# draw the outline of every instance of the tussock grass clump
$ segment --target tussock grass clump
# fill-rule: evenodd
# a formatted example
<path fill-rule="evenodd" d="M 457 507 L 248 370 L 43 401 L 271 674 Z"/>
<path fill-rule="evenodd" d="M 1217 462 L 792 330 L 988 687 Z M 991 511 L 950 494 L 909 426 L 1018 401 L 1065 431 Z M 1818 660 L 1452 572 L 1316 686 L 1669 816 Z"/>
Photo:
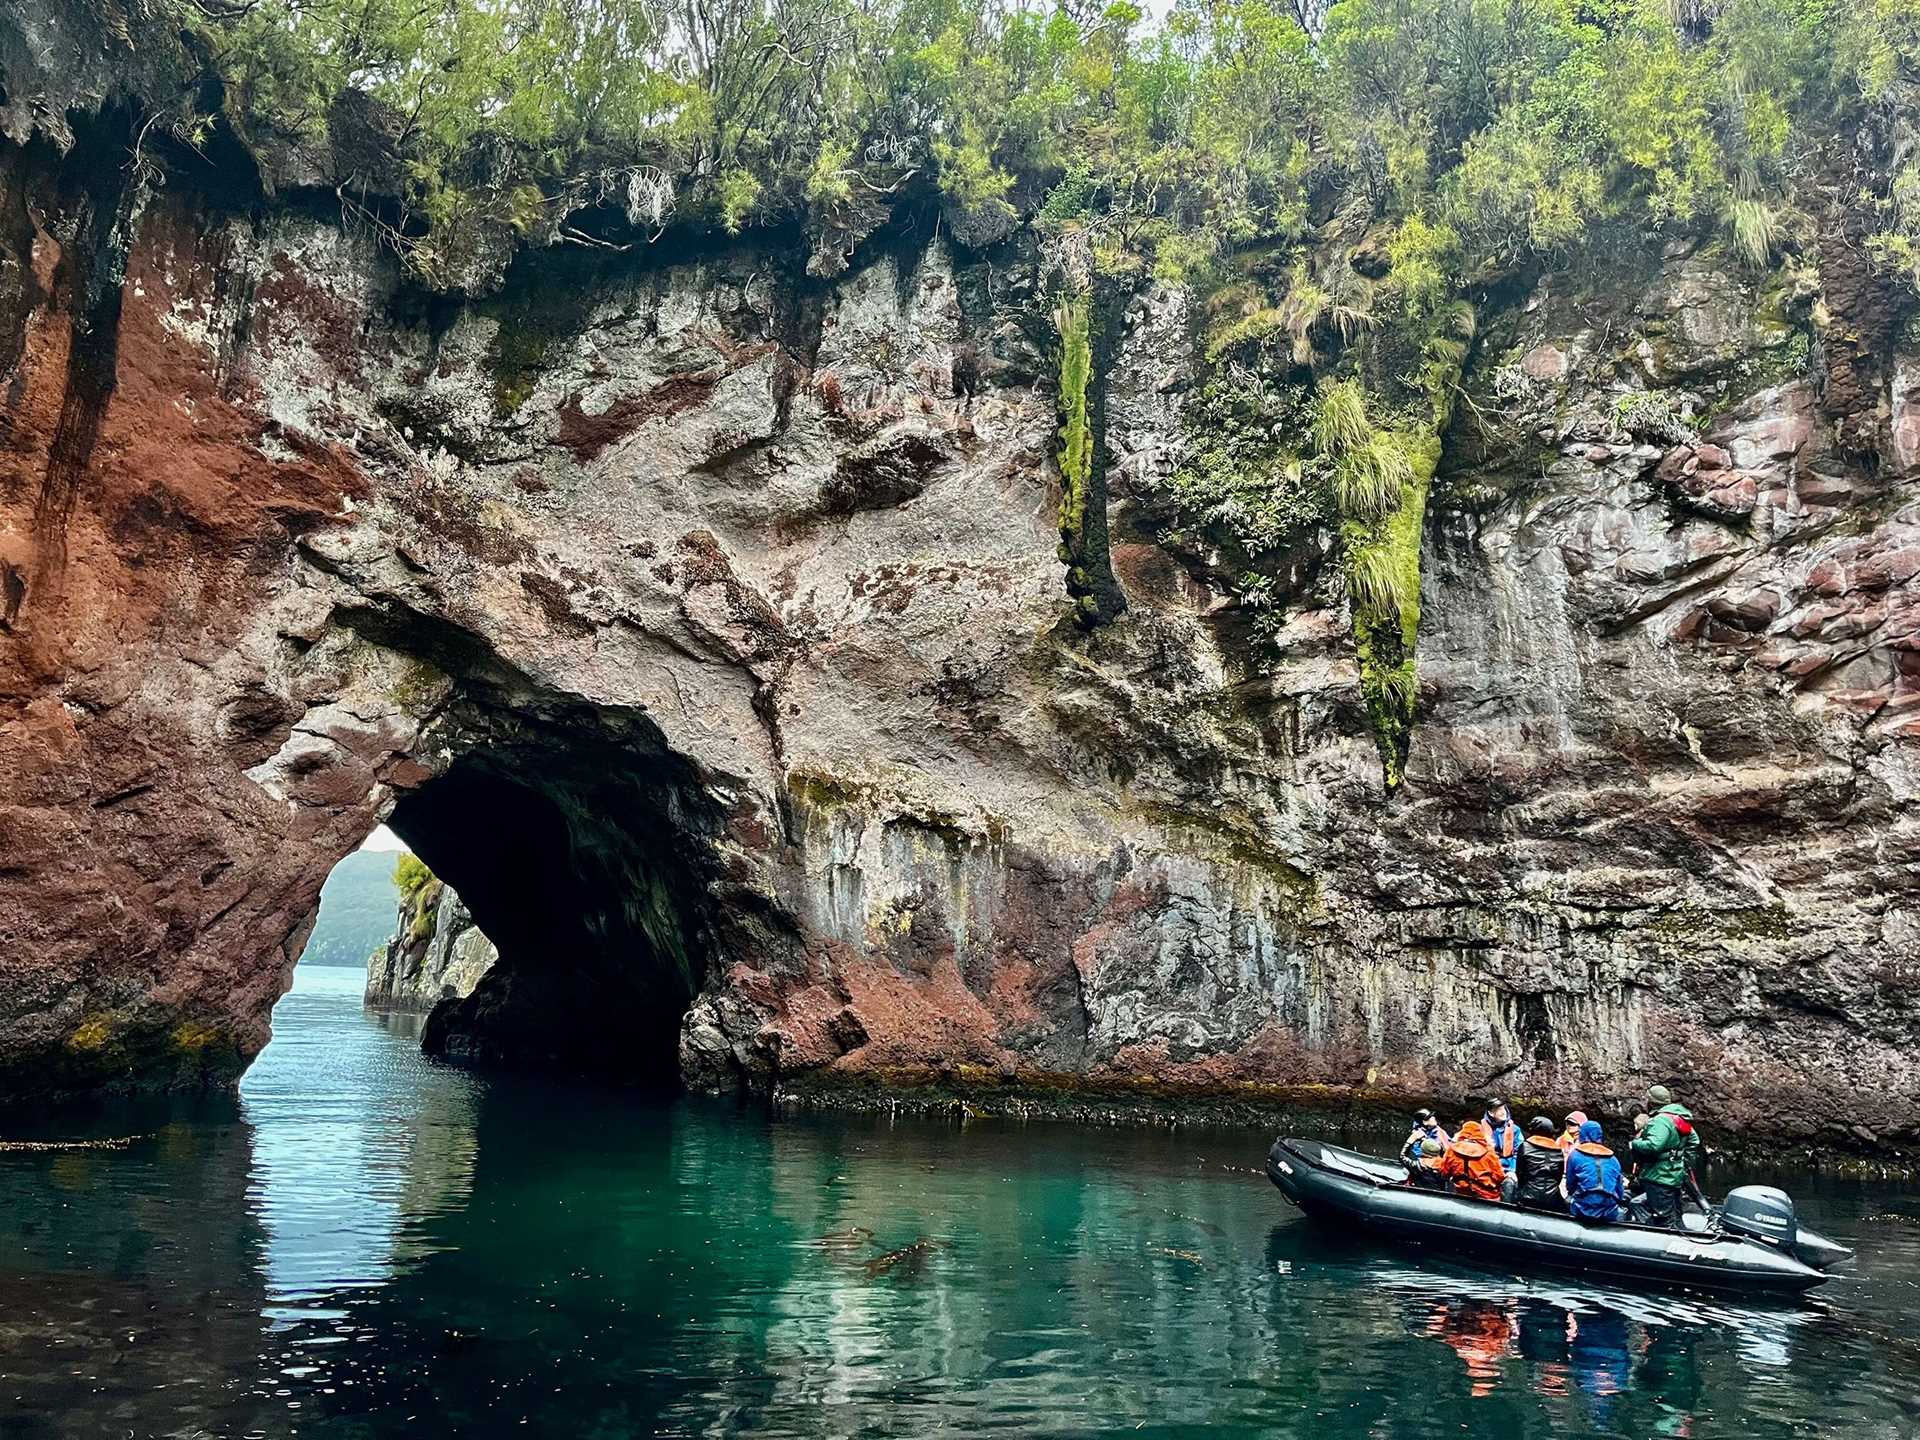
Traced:
<path fill-rule="evenodd" d="M 1320 409 L 1315 421 L 1313 434 L 1316 447 L 1322 454 L 1337 457 L 1343 452 L 1363 444 L 1371 436 L 1372 428 L 1367 416 L 1365 397 L 1360 384 L 1352 379 L 1328 384 L 1322 391 Z"/>
<path fill-rule="evenodd" d="M 1750 265 L 1756 268 L 1765 267 L 1778 251 L 1784 226 L 1779 212 L 1764 199 L 1734 197 L 1727 204 L 1726 219 L 1736 252 Z"/>
<path fill-rule="evenodd" d="M 1342 456 L 1335 474 L 1336 499 L 1343 517 L 1364 520 L 1381 520 L 1398 507 L 1413 476 L 1412 466 L 1404 450 L 1390 433 L 1374 432 L 1365 443 Z"/>
<path fill-rule="evenodd" d="M 1390 547 L 1382 545 L 1356 549 L 1350 558 L 1349 583 L 1356 606 L 1383 619 L 1398 619 L 1405 610 L 1417 602 L 1417 581 L 1410 586 L 1405 570 Z"/>

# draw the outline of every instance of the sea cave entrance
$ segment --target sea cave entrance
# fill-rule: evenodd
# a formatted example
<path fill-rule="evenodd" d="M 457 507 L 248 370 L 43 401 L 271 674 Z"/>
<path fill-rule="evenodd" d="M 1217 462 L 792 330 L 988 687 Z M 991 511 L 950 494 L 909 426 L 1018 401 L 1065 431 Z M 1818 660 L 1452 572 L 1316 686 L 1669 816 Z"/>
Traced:
<path fill-rule="evenodd" d="M 681 1020 L 706 975 L 685 900 L 699 888 L 660 809 L 624 777 L 610 774 L 585 787 L 523 782 L 480 761 L 463 760 L 395 806 L 390 827 L 462 899 L 500 957 L 465 999 L 442 1001 L 429 1016 L 422 1043 L 431 1054 L 478 1063 L 529 1066 L 659 1086 L 678 1081 L 677 1038 Z"/>
<path fill-rule="evenodd" d="M 586 717 L 456 716 L 432 736 L 442 747 L 439 772 L 399 797 L 385 823 L 460 901 L 498 954 L 466 995 L 441 998 L 426 1017 L 421 1044 L 430 1055 L 474 1065 L 543 1070 L 650 1088 L 678 1088 L 680 1022 L 707 979 L 712 941 L 708 896 L 719 817 L 685 761 L 668 751 L 645 721 L 611 722 L 597 711 Z"/>

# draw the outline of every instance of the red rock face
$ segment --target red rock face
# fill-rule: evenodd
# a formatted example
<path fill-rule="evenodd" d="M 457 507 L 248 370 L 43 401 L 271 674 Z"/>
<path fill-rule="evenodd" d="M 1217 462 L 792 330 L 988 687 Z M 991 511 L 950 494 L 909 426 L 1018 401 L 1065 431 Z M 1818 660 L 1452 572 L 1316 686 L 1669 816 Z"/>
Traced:
<path fill-rule="evenodd" d="M 301 711 L 292 699 L 263 690 L 248 628 L 299 534 L 336 523 L 348 496 L 367 494 L 362 474 L 323 445 L 270 464 L 256 446 L 263 426 L 160 323 L 173 299 L 163 256 L 182 217 L 155 215 L 128 260 L 124 286 L 109 283 L 116 197 L 88 194 L 79 176 L 34 174 L 16 155 L 12 198 L 25 218 L 12 255 L 26 318 L 8 376 L 8 413 L 0 447 L 0 569 L 8 593 L 0 665 L 5 880 L 0 885 L 0 1006 L 10 1038 L 0 1059 L 12 1089 L 231 1070 L 265 1040 L 266 1010 L 279 994 L 314 907 L 313 876 L 356 837 L 345 788 L 329 775 L 330 804 L 301 808 L 263 794 L 242 772 L 275 749 Z"/>
<path fill-rule="evenodd" d="M 92 185 L 87 163 L 9 155 L 1 317 L 16 313 L 0 474 L 0 1090 L 17 1093 L 228 1078 L 261 1046 L 329 867 L 382 817 L 412 840 L 501 950 L 470 997 L 436 1010 L 429 1037 L 446 1054 L 766 1090 L 904 1085 L 1340 1106 L 1499 1091 L 1598 1110 L 1664 1079 L 1727 1129 L 1852 1145 L 1920 1143 L 1911 825 L 1916 529 L 1891 466 L 1864 466 L 1809 380 L 1744 391 L 1740 301 L 1681 266 L 1685 302 L 1649 299 L 1634 315 L 1682 313 L 1713 342 L 1677 381 L 1715 399 L 1713 429 L 1653 446 L 1622 430 L 1582 309 L 1550 300 L 1489 327 L 1482 399 L 1527 463 L 1489 456 L 1436 503 L 1424 572 L 1420 721 L 1403 791 L 1384 796 L 1344 626 L 1305 551 L 1271 649 L 1250 650 L 1230 582 L 1159 544 L 1153 494 L 1178 455 L 1190 369 L 1181 294 L 1156 288 L 1129 308 L 1105 387 L 1115 565 L 1128 615 L 1090 636 L 1074 626 L 1057 548 L 1053 405 L 1012 313 L 995 316 L 993 367 L 959 300 L 986 267 L 944 242 L 837 276 L 813 312 L 787 302 L 793 266 L 746 243 L 672 264 L 543 254 L 502 294 L 421 318 L 379 250 L 316 220 L 268 211 L 257 226 L 171 190 L 136 208 Z"/>

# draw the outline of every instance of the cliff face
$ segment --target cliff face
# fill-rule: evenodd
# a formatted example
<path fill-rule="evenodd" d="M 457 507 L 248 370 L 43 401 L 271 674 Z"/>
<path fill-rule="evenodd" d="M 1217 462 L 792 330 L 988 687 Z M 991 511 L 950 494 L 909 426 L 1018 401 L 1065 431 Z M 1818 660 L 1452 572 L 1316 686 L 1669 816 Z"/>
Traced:
<path fill-rule="evenodd" d="M 469 910 L 452 889 L 434 881 L 414 895 L 400 899 L 393 936 L 368 961 L 364 1004 L 370 1008 L 430 1012 L 439 1001 L 465 999 L 499 957 L 495 946 L 475 924 Z"/>
<path fill-rule="evenodd" d="M 1920 346 L 1902 347 L 1887 300 L 1841 263 L 1752 277 L 1712 247 L 1631 256 L 1611 275 L 1548 276 L 1488 306 L 1431 503 L 1423 548 L 1418 712 L 1402 786 L 1386 791 L 1335 583 L 1308 546 L 1261 639 L 1210 552 L 1160 544 L 1198 372 L 1185 294 L 1153 286 L 1120 298 L 1094 358 L 1106 548 L 1125 611 L 1089 630 L 1061 549 L 1055 360 L 1040 268 L 1023 236 L 974 254 L 912 210 L 864 242 L 839 278 L 809 278 L 793 237 L 522 255 L 499 294 L 458 303 L 404 288 L 389 254 L 320 213 L 120 180 L 82 140 L 6 149 L 0 201 L 0 582 L 0 938 L 0 1087 L 10 1092 L 227 1076 L 261 1046 L 330 866 L 383 817 L 457 890 L 500 955 L 467 996 L 437 1008 L 427 1042 L 445 1053 L 761 1088 L 908 1082 L 1287 1097 L 1518 1094 L 1597 1105 L 1665 1079 L 1722 1129 L 1898 1146 L 1920 1144 L 1920 1036 L 1914 738 L 1920 723 Z"/>

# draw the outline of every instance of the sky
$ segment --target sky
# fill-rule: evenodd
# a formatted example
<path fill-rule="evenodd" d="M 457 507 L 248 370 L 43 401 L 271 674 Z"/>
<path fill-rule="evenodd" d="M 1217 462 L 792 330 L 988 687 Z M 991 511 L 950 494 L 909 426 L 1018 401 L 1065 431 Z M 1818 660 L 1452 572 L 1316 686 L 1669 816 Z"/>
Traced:
<path fill-rule="evenodd" d="M 360 849 L 375 851 L 401 851 L 407 848 L 404 842 L 385 825 L 377 825 L 362 844 Z"/>

